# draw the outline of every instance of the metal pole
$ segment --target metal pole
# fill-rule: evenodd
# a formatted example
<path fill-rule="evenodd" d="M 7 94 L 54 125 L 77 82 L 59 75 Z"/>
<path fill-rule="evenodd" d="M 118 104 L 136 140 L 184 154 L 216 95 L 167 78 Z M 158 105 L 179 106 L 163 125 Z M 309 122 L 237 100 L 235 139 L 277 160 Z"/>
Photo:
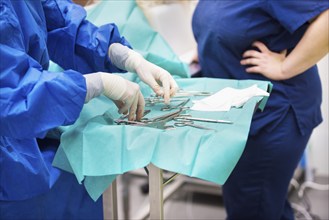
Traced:
<path fill-rule="evenodd" d="M 103 194 L 103 209 L 104 219 L 107 220 L 116 220 L 118 219 L 118 215 L 117 196 L 117 185 L 116 180 L 114 180 L 111 185 Z"/>

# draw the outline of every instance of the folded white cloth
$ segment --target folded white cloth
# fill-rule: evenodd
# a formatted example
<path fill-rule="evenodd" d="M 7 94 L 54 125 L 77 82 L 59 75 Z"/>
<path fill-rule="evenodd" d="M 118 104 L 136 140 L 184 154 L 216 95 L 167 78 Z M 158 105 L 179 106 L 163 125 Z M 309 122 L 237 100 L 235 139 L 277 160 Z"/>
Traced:
<path fill-rule="evenodd" d="M 210 96 L 200 100 L 193 101 L 194 105 L 191 108 L 191 110 L 202 111 L 229 111 L 233 106 L 238 108 L 242 106 L 251 98 L 255 96 L 269 96 L 269 93 L 259 88 L 254 84 L 253 86 L 243 89 L 236 89 L 229 87 L 227 87 Z"/>

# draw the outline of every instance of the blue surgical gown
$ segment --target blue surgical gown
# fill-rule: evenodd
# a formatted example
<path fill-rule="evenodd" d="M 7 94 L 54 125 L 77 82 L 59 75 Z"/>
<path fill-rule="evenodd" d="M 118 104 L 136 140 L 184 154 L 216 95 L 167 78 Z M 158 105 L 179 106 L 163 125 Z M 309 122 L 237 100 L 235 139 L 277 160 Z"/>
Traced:
<path fill-rule="evenodd" d="M 117 28 L 113 23 L 97 27 L 86 20 L 86 14 L 83 8 L 69 1 L 59 0 L 27 1 L 19 1 L 1 0 L 0 5 L 0 96 L 0 173 L 0 218 L 6 217 L 6 208 L 10 201 L 23 201 L 46 194 L 54 188 L 54 184 L 58 184 L 57 189 L 61 188 L 61 183 L 68 187 L 76 180 L 63 174 L 51 165 L 54 155 L 59 144 L 58 140 L 47 139 L 46 135 L 49 130 L 59 126 L 73 124 L 78 117 L 84 103 L 86 92 L 85 80 L 82 74 L 100 71 L 109 72 L 123 72 L 112 65 L 107 55 L 108 48 L 111 43 L 117 42 L 129 46 L 125 38 L 120 36 Z M 57 200 L 58 207 L 64 207 L 67 201 L 78 200 L 69 204 L 79 203 L 81 209 L 86 205 L 80 196 L 74 194 L 84 191 L 80 189 L 69 194 L 67 190 L 58 190 L 53 198 Z M 60 72 L 51 72 L 47 71 L 50 59 L 60 65 L 66 71 Z M 60 183 L 55 183 L 59 178 L 63 178 Z"/>
<path fill-rule="evenodd" d="M 286 196 L 289 183 L 306 146 L 312 131 L 322 120 L 320 108 L 322 95 L 319 74 L 316 66 L 313 66 L 301 74 L 288 80 L 278 81 L 272 81 L 273 89 L 263 112 L 256 111 L 251 124 L 250 132 L 245 149 L 236 166 L 223 187 L 223 195 L 228 219 L 264 219 L 268 220 L 287 219 L 293 219 L 293 213 Z M 199 61 L 202 68 L 202 76 L 242 80 L 247 79 L 270 80 L 259 74 L 250 74 L 245 71 L 246 67 L 241 65 L 242 54 L 248 49 L 256 49 L 251 46 L 254 41 L 262 41 L 271 51 L 278 52 L 287 49 L 288 53 L 292 51 L 302 37 L 309 25 L 309 21 L 324 11 L 329 8 L 329 2 L 325 0 L 305 0 L 301 1 L 283 0 L 254 0 L 214 1 L 200 0 L 194 13 L 193 20 L 193 32 L 198 45 L 198 51 Z"/>

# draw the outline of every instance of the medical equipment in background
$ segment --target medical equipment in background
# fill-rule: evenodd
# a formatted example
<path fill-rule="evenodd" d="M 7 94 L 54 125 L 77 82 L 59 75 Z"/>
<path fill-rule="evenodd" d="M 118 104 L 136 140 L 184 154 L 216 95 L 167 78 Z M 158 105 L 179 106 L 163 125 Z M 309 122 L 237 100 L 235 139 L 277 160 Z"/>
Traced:
<path fill-rule="evenodd" d="M 296 220 L 316 220 L 321 219 L 317 215 L 312 212 L 312 205 L 307 195 L 307 189 L 319 190 L 323 191 L 324 190 L 329 191 L 329 184 L 320 184 L 315 182 L 314 177 L 314 171 L 312 166 L 309 160 L 309 153 L 308 149 L 312 146 L 309 144 L 305 151 L 302 159 L 300 163 L 295 172 L 295 174 L 290 183 L 289 192 L 293 191 L 293 190 L 297 192 L 297 201 L 290 201 L 292 207 L 295 213 Z"/>
<path fill-rule="evenodd" d="M 197 46 L 193 35 L 191 23 L 192 23 L 192 15 L 198 1 L 182 0 L 162 0 L 152 1 L 136 0 L 136 2 L 143 12 L 147 18 L 151 25 L 166 41 L 180 58 L 184 62 L 191 63 L 195 55 L 196 50 Z"/>

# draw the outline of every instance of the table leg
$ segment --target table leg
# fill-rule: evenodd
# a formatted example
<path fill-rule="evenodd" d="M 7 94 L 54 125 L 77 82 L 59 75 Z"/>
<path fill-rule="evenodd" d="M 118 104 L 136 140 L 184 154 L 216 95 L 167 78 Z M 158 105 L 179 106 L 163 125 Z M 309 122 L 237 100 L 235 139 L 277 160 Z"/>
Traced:
<path fill-rule="evenodd" d="M 103 211 L 104 219 L 107 220 L 113 220 L 118 219 L 118 215 L 117 196 L 117 184 L 115 179 L 110 186 L 108 188 L 103 194 Z"/>
<path fill-rule="evenodd" d="M 153 220 L 153 219 L 162 220 L 163 218 L 163 177 L 162 170 L 152 164 L 148 164 L 149 174 L 149 190 L 150 210 L 150 219 Z"/>

